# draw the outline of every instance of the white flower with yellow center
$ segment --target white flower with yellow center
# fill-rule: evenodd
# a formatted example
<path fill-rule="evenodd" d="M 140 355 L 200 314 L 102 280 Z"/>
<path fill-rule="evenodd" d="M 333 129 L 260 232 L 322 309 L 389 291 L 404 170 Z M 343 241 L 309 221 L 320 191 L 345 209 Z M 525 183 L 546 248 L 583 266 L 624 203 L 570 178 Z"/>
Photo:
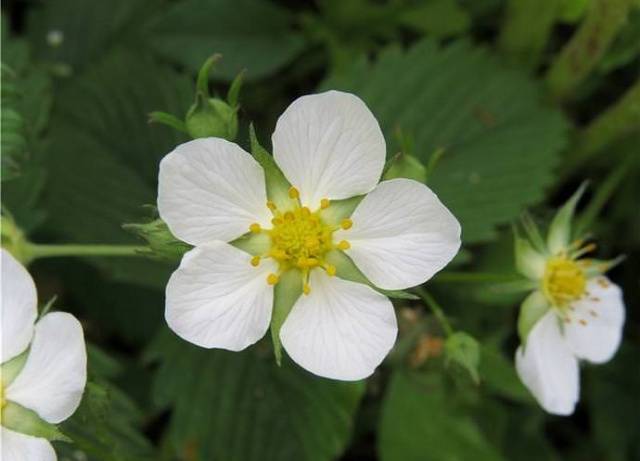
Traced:
<path fill-rule="evenodd" d="M 451 260 L 460 247 L 460 225 L 426 185 L 405 178 L 379 182 L 385 162 L 386 144 L 378 123 L 364 103 L 354 95 L 332 91 L 296 99 L 279 119 L 272 138 L 274 165 L 266 170 L 239 146 L 218 138 L 197 139 L 179 146 L 161 161 L 158 200 L 159 213 L 176 237 L 196 247 L 187 253 L 166 287 L 166 320 L 179 336 L 199 346 L 239 351 L 261 339 L 282 304 L 291 304 L 274 336 L 297 363 L 313 373 L 335 379 L 356 380 L 369 376 L 393 346 L 398 329 L 391 301 L 380 291 L 403 289 L 424 283 Z M 360 279 L 344 268 L 356 263 Z M 287 187 L 278 187 L 278 174 Z"/>
<path fill-rule="evenodd" d="M 621 289 L 606 278 L 603 274 L 613 263 L 581 258 L 596 247 L 592 244 L 584 245 L 581 240 L 570 242 L 570 225 L 574 209 L 582 191 L 578 191 L 558 213 L 551 225 L 546 244 L 533 245 L 525 240 L 517 239 L 516 262 L 520 271 L 537 285 L 537 289 L 526 298 L 522 305 L 519 320 L 519 332 L 523 343 L 516 352 L 516 366 L 519 376 L 540 404 L 547 412 L 560 415 L 572 414 L 579 399 L 579 359 L 599 364 L 610 360 L 618 348 L 621 340 L 625 311 Z"/>
<path fill-rule="evenodd" d="M 27 270 L 2 248 L 1 338 L 0 395 L 1 404 L 0 450 L 2 461 L 55 461 L 57 457 L 51 443 L 44 437 L 55 438 L 57 431 L 53 425 L 62 422 L 73 414 L 79 405 L 86 383 L 86 352 L 82 327 L 72 315 L 60 312 L 48 313 L 37 321 L 37 293 L 32 279 Z"/>

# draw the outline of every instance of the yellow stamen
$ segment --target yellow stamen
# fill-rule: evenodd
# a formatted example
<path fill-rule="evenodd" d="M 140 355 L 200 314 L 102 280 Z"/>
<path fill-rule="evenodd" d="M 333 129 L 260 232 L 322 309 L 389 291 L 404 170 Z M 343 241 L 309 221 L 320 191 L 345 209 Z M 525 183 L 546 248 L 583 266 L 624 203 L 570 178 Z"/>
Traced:
<path fill-rule="evenodd" d="M 309 284 L 308 283 L 304 283 L 303 286 L 303 292 L 305 295 L 309 295 L 311 288 Z"/>
<path fill-rule="evenodd" d="M 276 204 L 273 201 L 269 200 L 268 200 L 266 204 L 266 205 L 271 211 L 275 211 L 277 208 Z"/>
<path fill-rule="evenodd" d="M 292 187 L 289 188 L 288 193 L 289 197 L 292 199 L 298 199 L 299 197 L 299 193 L 298 189 L 292 186 Z"/>
<path fill-rule="evenodd" d="M 330 205 L 330 200 L 326 198 L 322 198 L 324 199 L 321 199 L 320 207 L 321 209 L 325 209 L 329 207 Z"/>
<path fill-rule="evenodd" d="M 349 249 L 351 246 L 349 242 L 345 240 L 343 240 L 338 243 L 337 248 L 344 251 L 345 250 Z"/>
<path fill-rule="evenodd" d="M 261 227 L 259 223 L 253 223 L 249 226 L 249 230 L 253 233 L 257 233 L 256 234 L 261 232 Z"/>
<path fill-rule="evenodd" d="M 586 294 L 586 277 L 581 267 L 576 261 L 561 256 L 551 258 L 547 261 L 542 282 L 542 289 L 548 299 L 554 306 L 563 308 L 572 302 L 580 298 Z"/>
<path fill-rule="evenodd" d="M 259 256 L 253 256 L 250 261 L 250 263 L 253 267 L 257 267 L 260 263 L 261 257 Z"/>
<path fill-rule="evenodd" d="M 270 273 L 267 278 L 267 283 L 270 285 L 276 285 L 279 281 L 279 277 L 277 274 L 271 273 Z"/>
<path fill-rule="evenodd" d="M 325 267 L 326 271 L 329 276 L 335 276 L 337 271 L 336 267 L 330 264 L 327 264 Z"/>
<path fill-rule="evenodd" d="M 351 228 L 353 224 L 352 220 L 348 218 L 346 218 L 341 221 L 341 228 L 345 230 L 347 230 Z"/>

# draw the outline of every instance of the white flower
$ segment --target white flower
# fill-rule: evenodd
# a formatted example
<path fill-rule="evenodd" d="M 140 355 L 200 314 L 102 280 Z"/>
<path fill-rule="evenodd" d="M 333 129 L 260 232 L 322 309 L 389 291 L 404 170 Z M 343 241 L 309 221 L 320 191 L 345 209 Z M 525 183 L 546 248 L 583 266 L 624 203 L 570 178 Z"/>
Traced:
<path fill-rule="evenodd" d="M 300 275 L 300 295 L 282 326 L 279 337 L 290 357 L 304 368 L 318 375 L 345 380 L 357 380 L 370 375 L 395 343 L 397 325 L 393 307 L 388 298 L 370 286 L 341 278 L 329 255 L 343 250 L 374 285 L 386 290 L 403 289 L 424 283 L 451 260 L 460 247 L 460 225 L 426 185 L 402 178 L 378 183 L 385 163 L 386 145 L 379 125 L 365 104 L 354 95 L 332 91 L 295 100 L 278 120 L 272 139 L 274 159 L 291 186 L 284 198 L 267 197 L 264 169 L 238 145 L 216 138 L 198 139 L 179 146 L 161 161 L 158 200 L 159 213 L 176 237 L 195 246 L 184 258 L 167 285 L 165 317 L 170 327 L 183 338 L 202 347 L 241 350 L 261 339 L 270 325 L 275 287 L 291 271 Z M 340 214 L 340 200 L 367 194 L 352 212 L 336 221 L 330 219 Z M 228 243 L 248 233 L 261 250 L 250 254 Z"/>
<path fill-rule="evenodd" d="M 570 223 L 574 208 L 582 189 L 559 211 L 551 226 L 546 244 L 540 243 L 537 250 L 526 240 L 517 239 L 516 261 L 520 271 L 535 283 L 537 289 L 526 298 L 521 309 L 519 321 L 520 335 L 523 343 L 516 352 L 516 369 L 521 379 L 544 409 L 550 413 L 561 415 L 571 415 L 579 398 L 579 359 L 599 364 L 610 360 L 618 348 L 621 340 L 625 311 L 621 289 L 602 275 L 611 264 L 596 260 L 579 258 L 595 248 L 594 244 L 585 245 L 579 240 L 569 244 Z"/>
<path fill-rule="evenodd" d="M 2 409 L 2 417 L 0 431 L 2 461 L 47 461 L 56 460 L 56 454 L 48 440 L 19 432 L 16 428 L 21 426 L 20 413 L 30 410 L 47 423 L 56 424 L 65 420 L 76 410 L 80 402 L 86 382 L 86 352 L 82 328 L 79 322 L 70 314 L 59 312 L 49 313 L 36 322 L 37 312 L 37 293 L 32 279 L 29 274 L 6 250 L 2 249 L 1 338 L 1 353 L 2 373 L 0 385 L 0 397 Z"/>

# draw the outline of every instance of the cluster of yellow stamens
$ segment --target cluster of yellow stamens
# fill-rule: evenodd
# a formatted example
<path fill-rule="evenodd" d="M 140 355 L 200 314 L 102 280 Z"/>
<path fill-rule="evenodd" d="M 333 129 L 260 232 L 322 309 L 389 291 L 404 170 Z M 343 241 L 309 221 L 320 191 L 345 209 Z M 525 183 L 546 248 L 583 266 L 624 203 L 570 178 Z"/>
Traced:
<path fill-rule="evenodd" d="M 329 276 L 334 276 L 337 268 L 325 261 L 325 256 L 328 251 L 335 249 L 346 250 L 350 248 L 349 242 L 345 240 L 333 243 L 333 232 L 339 228 L 348 229 L 353 225 L 350 219 L 343 219 L 340 226 L 327 225 L 321 218 L 320 212 L 330 207 L 330 201 L 325 198 L 321 200 L 320 208 L 314 212 L 300 203 L 299 192 L 295 187 L 291 187 L 288 192 L 290 198 L 294 204 L 293 208 L 282 212 L 272 201 L 267 201 L 267 207 L 272 211 L 272 229 L 265 230 L 256 222 L 249 227 L 250 232 L 257 233 L 265 232 L 270 238 L 271 246 L 268 252 L 261 256 L 255 256 L 251 259 L 251 263 L 255 268 L 259 265 L 262 258 L 272 258 L 278 262 L 278 273 L 270 273 L 267 278 L 267 283 L 274 285 L 278 283 L 281 273 L 290 269 L 301 270 L 303 277 L 303 292 L 308 295 L 311 289 L 309 285 L 309 274 L 312 269 L 317 268 L 324 269 Z"/>
<path fill-rule="evenodd" d="M 571 319 L 570 311 L 574 310 L 572 303 L 584 297 L 588 297 L 589 293 L 586 288 L 587 284 L 587 276 L 585 270 L 591 263 L 589 259 L 578 260 L 579 257 L 595 249 L 595 244 L 583 245 L 583 241 L 575 241 L 567 250 L 549 258 L 546 263 L 544 274 L 542 280 L 542 291 L 553 306 L 559 309 L 565 322 L 570 323 Z M 583 325 L 587 324 L 587 319 L 579 319 L 578 322 Z M 596 311 L 590 311 L 590 316 L 597 317 Z M 599 301 L 596 297 L 591 301 Z"/>

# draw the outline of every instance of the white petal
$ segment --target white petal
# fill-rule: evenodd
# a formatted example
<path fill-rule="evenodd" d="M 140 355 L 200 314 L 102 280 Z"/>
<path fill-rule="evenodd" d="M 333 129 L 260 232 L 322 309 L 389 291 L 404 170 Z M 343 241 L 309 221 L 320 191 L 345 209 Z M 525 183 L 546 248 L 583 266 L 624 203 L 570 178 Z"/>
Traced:
<path fill-rule="evenodd" d="M 244 349 L 263 337 L 270 323 L 273 301 L 273 287 L 267 284 L 268 273 L 276 271 L 276 264 L 269 260 L 263 260 L 257 268 L 250 265 L 251 255 L 223 242 L 216 242 L 209 245 L 198 247 L 185 254 L 179 267 L 172 275 L 167 285 L 165 317 L 170 328 L 182 338 L 199 346 L 209 348 L 219 348 L 237 351 Z"/>
<path fill-rule="evenodd" d="M 55 312 L 46 315 L 36 323 L 34 336 L 26 363 L 17 377 L 6 389 L 6 398 L 34 411 L 43 419 L 54 424 L 61 422 L 73 414 L 80 403 L 86 382 L 86 370 L 87 359 L 82 327 L 76 318 L 67 313 Z"/>
<path fill-rule="evenodd" d="M 255 222 L 269 227 L 271 216 L 266 204 L 266 194 L 264 173 L 262 168 L 249 154 L 235 144 L 219 138 L 206 138 L 195 140 L 182 144 L 162 159 L 160 166 L 158 196 L 158 208 L 160 216 L 167 224 L 176 237 L 195 246 L 217 240 L 230 241 L 247 232 L 251 224 Z"/>
<path fill-rule="evenodd" d="M 334 235 L 334 241 L 347 240 L 352 246 L 346 251 L 358 267 L 373 284 L 384 289 L 402 289 L 422 284 L 449 263 L 460 248 L 460 225 L 457 220 L 428 187 L 416 181 L 407 179 L 395 179 L 382 182 L 360 202 L 351 217 L 354 226 L 348 230 L 339 230 Z"/>
<path fill-rule="evenodd" d="M 530 391 L 542 407 L 549 413 L 561 415 L 568 415 L 572 414 L 579 397 L 579 373 L 578 362 L 562 336 L 557 315 L 551 310 L 540 319 L 531 331 L 527 339 L 526 346 L 520 346 L 516 353 L 516 368 L 521 380 Z"/>
<path fill-rule="evenodd" d="M 353 94 L 335 91 L 330 91 L 320 94 L 303 96 L 294 101 L 279 118 L 272 139 L 275 160 L 291 184 L 299 189 L 302 203 L 314 209 L 318 206 L 322 198 L 343 199 L 366 193 L 373 189 L 380 178 L 386 157 L 386 144 L 378 122 L 363 101 Z"/>
<path fill-rule="evenodd" d="M 46 439 L 35 437 L 9 430 L 3 427 L 0 427 L 1 460 L 6 461 L 56 461 L 57 457 L 52 446 Z"/>
<path fill-rule="evenodd" d="M 20 354 L 26 349 L 33 335 L 33 327 L 37 314 L 37 292 L 32 278 L 25 268 L 6 250 L 2 248 L 1 263 L 1 272 L 2 276 L 1 283 L 1 348 L 1 364 Z"/>
<path fill-rule="evenodd" d="M 311 294 L 300 297 L 285 321 L 280 333 L 282 343 L 289 356 L 302 367 L 319 376 L 342 380 L 359 380 L 371 375 L 393 346 L 397 333 L 397 323 L 392 304 L 386 297 L 365 285 L 344 280 L 337 277 L 329 277 L 323 270 L 317 269 L 310 273 Z"/>
<path fill-rule="evenodd" d="M 570 323 L 565 323 L 564 332 L 566 340 L 577 357 L 599 364 L 610 360 L 617 350 L 621 341 L 625 312 L 621 289 L 616 285 L 611 283 L 604 277 L 598 277 L 589 281 L 587 286 L 588 296 L 572 304 L 572 309 L 569 313 Z"/>

